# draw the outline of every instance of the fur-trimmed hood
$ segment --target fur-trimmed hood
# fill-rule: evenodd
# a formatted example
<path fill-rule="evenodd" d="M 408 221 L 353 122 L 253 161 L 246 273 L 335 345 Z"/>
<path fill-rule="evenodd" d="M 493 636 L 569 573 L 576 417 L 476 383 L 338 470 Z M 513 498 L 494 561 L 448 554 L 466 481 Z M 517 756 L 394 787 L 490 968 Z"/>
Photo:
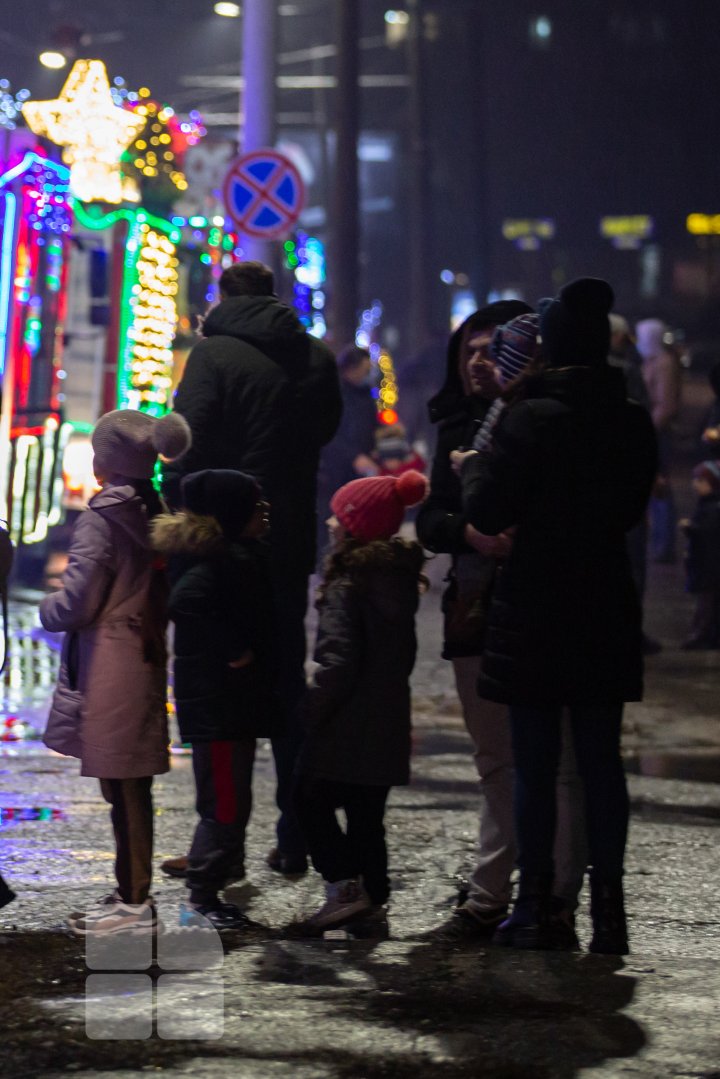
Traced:
<path fill-rule="evenodd" d="M 197 515 L 189 511 L 183 511 L 175 514 L 161 514 L 154 518 L 151 525 L 151 538 L 154 550 L 167 556 L 183 555 L 198 558 L 216 557 L 226 552 L 228 548 L 228 543 L 219 522 L 214 517 Z"/>
<path fill-rule="evenodd" d="M 413 602 L 417 605 L 420 587 L 425 581 L 421 573 L 425 558 L 422 547 L 417 542 L 410 542 L 396 536 L 388 540 L 376 540 L 363 544 L 351 538 L 330 555 L 326 563 L 324 580 L 318 595 L 318 605 L 322 604 L 326 591 L 337 584 L 348 583 L 357 588 L 388 616 L 392 616 L 398 605 Z"/>

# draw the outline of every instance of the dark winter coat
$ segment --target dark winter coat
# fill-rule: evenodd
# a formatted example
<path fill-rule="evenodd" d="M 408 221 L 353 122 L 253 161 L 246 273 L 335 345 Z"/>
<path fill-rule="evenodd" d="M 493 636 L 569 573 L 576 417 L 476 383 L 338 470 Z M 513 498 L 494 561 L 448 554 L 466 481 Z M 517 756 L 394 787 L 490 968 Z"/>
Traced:
<path fill-rule="evenodd" d="M 432 465 L 429 495 L 420 508 L 416 520 L 417 537 L 425 548 L 436 553 L 450 553 L 454 563 L 458 555 L 473 555 L 490 585 L 494 575 L 495 559 L 481 555 L 465 543 L 463 532 L 468 519 L 463 506 L 461 481 L 451 468 L 450 453 L 454 450 L 471 447 L 475 434 L 482 423 L 492 402 L 483 398 L 465 394 L 459 372 L 459 353 L 463 327 L 459 327 L 451 337 L 448 349 L 446 378 L 443 388 L 428 404 L 431 421 L 439 425 L 436 450 Z M 442 654 L 445 659 L 478 654 L 482 651 L 482 634 L 472 643 L 461 644 L 447 633 L 448 625 L 446 618 L 446 631 Z M 455 586 L 452 582 L 444 600 L 444 607 L 451 602 Z M 482 604 L 485 609 L 489 605 L 490 593 L 489 587 L 484 592 Z"/>
<path fill-rule="evenodd" d="M 319 605 L 319 622 L 315 657 L 318 667 L 306 700 L 306 736 L 299 765 L 300 774 L 341 782 L 387 786 L 408 784 L 410 751 L 410 677 L 416 657 L 415 615 L 419 597 L 419 577 L 424 556 L 419 545 L 398 540 L 378 541 L 345 550 L 339 574 L 327 582 Z"/>
<path fill-rule="evenodd" d="M 531 397 L 509 408 L 498 427 L 494 452 L 469 458 L 463 469 L 463 492 L 469 519 L 481 531 L 490 535 L 517 526 L 511 554 L 495 585 L 479 692 L 496 701 L 538 706 L 620 702 L 640 699 L 642 691 L 641 612 L 625 548 L 625 533 L 643 517 L 656 469 L 656 443 L 651 421 L 645 409 L 627 400 L 622 372 L 609 368 L 572 367 L 545 371 L 530 392 Z"/>
<path fill-rule="evenodd" d="M 716 495 L 710 495 L 699 498 L 690 522 L 685 531 L 688 538 L 688 544 L 686 560 L 687 590 L 692 593 L 708 591 L 720 592 L 720 501 Z"/>
<path fill-rule="evenodd" d="M 174 580 L 170 595 L 169 612 L 174 625 L 174 695 L 182 740 L 190 743 L 253 737 L 270 737 L 280 732 L 280 708 L 276 690 L 277 676 L 271 591 L 265 546 L 254 540 L 227 541 L 216 519 L 183 513 L 158 517 L 153 524 L 153 541 L 157 550 L 169 558 L 170 573 Z M 228 666 L 250 649 L 254 656 L 253 662 L 239 669 Z"/>
<path fill-rule="evenodd" d="M 109 779 L 140 778 L 169 771 L 166 699 L 165 602 L 156 602 L 158 585 L 145 505 L 132 486 L 108 486 L 92 498 L 75 525 L 61 589 L 40 601 L 40 620 L 50 632 L 64 632 L 60 673 L 44 738 L 47 745 L 63 754 L 80 757 L 82 775 Z"/>
<path fill-rule="evenodd" d="M 306 333 L 293 312 L 275 296 L 226 298 L 210 311 L 203 325 L 204 339 L 192 349 L 173 406 L 188 421 L 193 433 L 193 447 L 176 463 L 166 467 L 166 489 L 170 502 L 179 504 L 179 479 L 190 472 L 211 468 L 239 469 L 256 477 L 271 505 L 271 545 L 274 560 L 287 572 L 295 567 L 298 572 L 310 573 L 315 561 L 315 509 L 316 479 L 320 448 L 333 437 L 342 413 L 337 370 L 333 355 L 327 347 Z"/>

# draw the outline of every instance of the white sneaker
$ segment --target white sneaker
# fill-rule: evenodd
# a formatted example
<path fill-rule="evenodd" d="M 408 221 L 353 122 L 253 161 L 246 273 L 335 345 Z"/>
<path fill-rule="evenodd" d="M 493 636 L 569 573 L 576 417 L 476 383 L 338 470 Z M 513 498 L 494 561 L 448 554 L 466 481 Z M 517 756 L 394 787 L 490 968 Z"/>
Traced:
<path fill-rule="evenodd" d="M 325 884 L 326 894 L 326 902 L 312 915 L 308 918 L 306 924 L 319 929 L 342 924 L 362 912 L 369 910 L 372 906 L 371 901 L 360 881 L 356 879 L 349 879 Z"/>
<path fill-rule="evenodd" d="M 82 914 L 72 914 L 67 920 L 68 926 L 75 935 L 84 936 L 92 935 L 107 936 L 130 930 L 134 932 L 155 932 L 158 925 L 157 913 L 152 899 L 140 904 L 125 904 L 114 894 L 102 902 L 102 909 Z"/>

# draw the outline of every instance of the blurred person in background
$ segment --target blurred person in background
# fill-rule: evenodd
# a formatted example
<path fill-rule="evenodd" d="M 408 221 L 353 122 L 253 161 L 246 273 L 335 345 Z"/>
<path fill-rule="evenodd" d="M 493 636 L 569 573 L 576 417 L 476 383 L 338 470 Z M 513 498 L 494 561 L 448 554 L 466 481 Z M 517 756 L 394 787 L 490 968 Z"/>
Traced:
<path fill-rule="evenodd" d="M 650 503 L 650 546 L 652 559 L 658 563 L 673 564 L 676 560 L 676 544 L 677 516 L 670 475 L 673 455 L 673 424 L 680 410 L 682 372 L 678 357 L 666 342 L 668 332 L 665 324 L 657 319 L 646 319 L 637 323 L 636 330 L 637 347 L 642 359 L 642 371 L 649 394 L 651 417 L 657 434 L 659 461 L 658 474 Z"/>

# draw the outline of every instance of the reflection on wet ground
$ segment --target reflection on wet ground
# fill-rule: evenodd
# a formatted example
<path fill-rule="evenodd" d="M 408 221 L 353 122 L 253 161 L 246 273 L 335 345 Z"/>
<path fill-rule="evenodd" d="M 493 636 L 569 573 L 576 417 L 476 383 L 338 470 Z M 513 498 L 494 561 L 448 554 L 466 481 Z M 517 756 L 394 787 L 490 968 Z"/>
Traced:
<path fill-rule="evenodd" d="M 22 740 L 34 731 L 40 733 L 44 730 L 49 702 L 56 680 L 59 664 L 59 636 L 46 634 L 39 625 L 36 605 L 16 603 L 11 605 L 7 663 L 0 680 L 0 746 Z"/>

